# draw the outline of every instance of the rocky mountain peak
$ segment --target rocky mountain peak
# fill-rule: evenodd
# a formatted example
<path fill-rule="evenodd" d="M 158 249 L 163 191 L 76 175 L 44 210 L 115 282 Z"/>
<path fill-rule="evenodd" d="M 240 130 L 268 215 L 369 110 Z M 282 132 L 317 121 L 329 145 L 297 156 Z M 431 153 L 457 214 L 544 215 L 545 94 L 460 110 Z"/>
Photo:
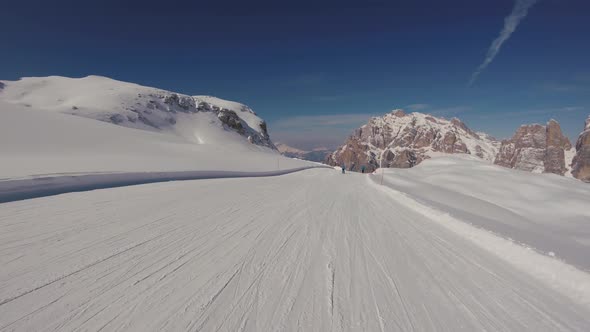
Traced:
<path fill-rule="evenodd" d="M 580 135 L 576 143 L 576 154 L 573 159 L 572 164 L 572 175 L 577 178 L 581 180 L 586 182 L 590 182 L 590 116 L 586 119 L 584 129 Z"/>
<path fill-rule="evenodd" d="M 392 114 L 398 117 L 402 117 L 406 116 L 406 113 L 401 109 L 396 109 L 398 110 L 394 110 L 393 109 Z"/>
<path fill-rule="evenodd" d="M 480 138 L 478 134 L 474 132 L 466 126 L 464 122 L 463 122 L 459 119 L 455 117 L 454 116 L 451 120 L 451 123 L 455 126 L 462 129 L 469 134 L 474 137 L 479 139 Z"/>
<path fill-rule="evenodd" d="M 559 123 L 552 119 L 544 126 L 540 124 L 521 125 L 511 139 L 503 140 L 499 152 L 495 159 L 494 163 L 505 167 L 541 173 L 542 172 L 562 175 L 566 172 L 565 151 L 571 149 L 571 143 L 562 133 Z"/>
<path fill-rule="evenodd" d="M 379 117 L 372 117 L 367 124 L 355 130 L 346 142 L 326 159 L 327 163 L 333 165 L 354 165 L 358 167 L 365 166 L 371 171 L 381 166 L 386 167 L 408 168 L 414 166 L 436 153 L 461 153 L 472 154 L 484 159 L 493 160 L 497 149 L 497 143 L 487 137 L 482 137 L 470 129 L 459 119 L 448 120 L 430 115 L 416 112 L 408 114 L 402 110 L 398 109 Z"/>

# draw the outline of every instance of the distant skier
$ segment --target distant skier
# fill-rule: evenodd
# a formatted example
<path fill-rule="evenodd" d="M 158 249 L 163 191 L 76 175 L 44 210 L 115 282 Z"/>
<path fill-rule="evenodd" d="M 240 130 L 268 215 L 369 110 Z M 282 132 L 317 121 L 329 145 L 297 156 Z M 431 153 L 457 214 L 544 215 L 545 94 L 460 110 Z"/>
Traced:
<path fill-rule="evenodd" d="M 361 168 L 361 173 L 363 173 L 364 175 L 365 171 L 365 165 L 362 165 Z"/>
<path fill-rule="evenodd" d="M 345 165 L 343 162 L 341 166 L 342 174 L 345 174 Z"/>

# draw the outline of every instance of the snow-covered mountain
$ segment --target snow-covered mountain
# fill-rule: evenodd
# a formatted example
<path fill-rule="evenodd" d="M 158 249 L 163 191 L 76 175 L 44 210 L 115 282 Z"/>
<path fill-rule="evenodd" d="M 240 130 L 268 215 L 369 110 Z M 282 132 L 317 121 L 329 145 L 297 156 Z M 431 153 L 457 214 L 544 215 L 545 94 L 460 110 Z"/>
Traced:
<path fill-rule="evenodd" d="M 281 142 L 276 142 L 275 145 L 281 154 L 286 155 L 288 154 L 290 157 L 293 156 L 301 155 L 307 153 L 308 151 L 303 150 L 293 147 Z"/>
<path fill-rule="evenodd" d="M 233 140 L 247 140 L 254 144 L 276 149 L 269 137 L 265 122 L 260 118 L 246 105 L 208 96 L 190 96 L 163 90 L 115 80 L 106 77 L 94 76 L 80 78 L 52 77 L 33 77 L 23 78 L 17 81 L 1 81 L 0 100 L 37 109 L 80 116 L 107 122 L 126 127 L 175 134 L 190 142 L 198 144 L 220 144 Z M 227 135 L 224 131 L 232 131 L 235 135 Z"/>
<path fill-rule="evenodd" d="M 494 164 L 509 168 L 539 173 L 551 173 L 574 177 L 590 183 L 590 117 L 586 120 L 585 129 L 580 136 L 574 149 L 569 140 L 562 132 L 559 123 L 551 118 L 546 125 L 534 124 L 520 126 L 512 138 L 500 141 L 484 133 L 473 131 L 457 118 L 449 120 L 417 112 L 407 114 L 399 108 L 383 116 L 371 118 L 368 123 L 354 131 L 344 144 L 326 158 L 325 163 L 332 165 L 346 165 L 348 169 L 357 170 L 364 165 L 370 172 L 380 167 L 393 168 L 410 168 L 429 158 L 449 154 L 469 154 Z"/>
<path fill-rule="evenodd" d="M 407 114 L 399 108 L 383 116 L 371 118 L 367 124 L 357 129 L 349 139 L 326 159 L 327 164 L 335 165 L 346 164 L 348 168 L 353 165 L 360 167 L 364 165 L 370 171 L 380 167 L 382 161 L 383 167 L 407 168 L 415 166 L 424 160 L 441 153 L 460 153 L 471 154 L 492 162 L 497 152 L 500 143 L 488 135 L 472 131 L 463 122 L 456 118 L 449 120 L 417 112 Z"/>
<path fill-rule="evenodd" d="M 3 81 L 0 85 L 0 179 L 9 179 L 72 174 L 135 172 L 219 171 L 264 172 L 291 169 L 308 166 L 307 162 L 281 157 L 268 136 L 265 122 L 245 105 L 206 96 L 189 96 L 96 76 L 91 76 L 77 79 L 60 77 L 24 78 L 18 81 Z"/>

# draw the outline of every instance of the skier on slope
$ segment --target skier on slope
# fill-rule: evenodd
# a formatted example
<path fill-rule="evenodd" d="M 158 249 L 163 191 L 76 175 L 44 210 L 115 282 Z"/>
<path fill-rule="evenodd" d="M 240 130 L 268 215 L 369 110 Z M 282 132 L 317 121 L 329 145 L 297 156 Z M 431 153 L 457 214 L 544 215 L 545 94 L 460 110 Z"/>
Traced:
<path fill-rule="evenodd" d="M 343 162 L 341 166 L 342 174 L 345 174 L 345 165 Z"/>
<path fill-rule="evenodd" d="M 365 171 L 365 165 L 362 165 L 361 168 L 361 173 L 363 173 L 364 175 Z"/>

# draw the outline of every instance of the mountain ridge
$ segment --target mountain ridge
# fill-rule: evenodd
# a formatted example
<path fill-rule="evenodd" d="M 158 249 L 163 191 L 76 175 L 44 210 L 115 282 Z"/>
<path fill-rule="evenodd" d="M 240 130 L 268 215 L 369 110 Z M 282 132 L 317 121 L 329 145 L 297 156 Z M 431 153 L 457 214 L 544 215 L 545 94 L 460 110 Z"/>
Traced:
<path fill-rule="evenodd" d="M 552 118 L 544 125 L 538 123 L 521 125 L 510 139 L 499 140 L 485 133 L 473 131 L 458 118 L 454 117 L 449 120 L 429 114 L 417 112 L 407 113 L 401 109 L 396 109 L 382 116 L 373 117 L 364 125 L 355 130 L 345 142 L 326 158 L 325 163 L 335 166 L 343 165 L 351 170 L 358 170 L 363 165 L 371 171 L 381 167 L 390 168 L 412 168 L 424 160 L 443 154 L 470 154 L 497 165 L 509 168 L 539 173 L 549 173 L 581 179 L 586 182 L 590 182 L 590 115 L 574 148 L 568 138 L 564 135 L 558 122 Z"/>
<path fill-rule="evenodd" d="M 431 158 L 439 153 L 463 153 L 472 154 L 488 161 L 492 161 L 499 146 L 499 142 L 487 134 L 474 132 L 456 117 L 449 120 L 428 114 L 417 112 L 407 113 L 401 109 L 396 109 L 380 117 L 373 117 L 369 119 L 368 123 L 355 130 L 345 143 L 326 159 L 326 164 L 335 165 L 346 164 L 350 168 L 353 164 L 359 166 L 363 165 L 372 171 L 380 167 L 410 168 L 418 164 L 425 159 Z"/>
<path fill-rule="evenodd" d="M 124 82 L 101 76 L 90 75 L 82 78 L 71 78 L 59 76 L 39 77 L 24 77 L 16 81 L 1 81 L 0 99 L 12 103 L 47 111 L 51 111 L 85 117 L 130 128 L 171 133 L 197 144 L 216 144 L 224 140 L 219 137 L 224 136 L 210 127 L 215 127 L 238 134 L 251 143 L 276 150 L 268 134 L 266 122 L 260 118 L 246 105 L 210 96 L 191 96 L 161 89 L 142 86 L 134 83 Z M 203 113 L 213 113 L 217 119 L 202 117 Z M 200 132 L 207 132 L 201 136 Z"/>
<path fill-rule="evenodd" d="M 312 149 L 311 151 L 298 149 L 281 142 L 277 142 L 275 145 L 280 153 L 286 157 L 295 158 L 311 161 L 318 162 L 323 162 L 326 158 L 332 151 L 326 148 L 321 147 Z"/>

